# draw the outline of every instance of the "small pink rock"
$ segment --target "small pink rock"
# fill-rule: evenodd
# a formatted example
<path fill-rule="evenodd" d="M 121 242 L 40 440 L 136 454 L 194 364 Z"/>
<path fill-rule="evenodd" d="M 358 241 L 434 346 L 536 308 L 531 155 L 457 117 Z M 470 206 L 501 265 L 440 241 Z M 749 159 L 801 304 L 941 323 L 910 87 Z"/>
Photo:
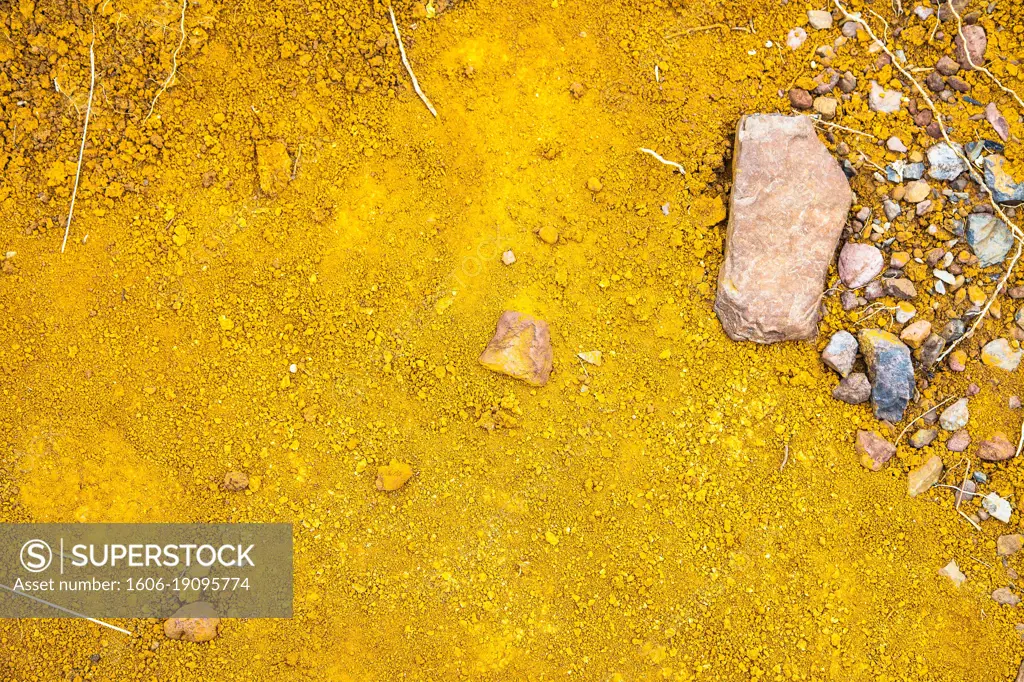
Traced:
<path fill-rule="evenodd" d="M 944 76 L 951 76 L 956 74 L 960 70 L 960 65 L 948 56 L 944 55 L 938 60 L 935 69 Z"/>
<path fill-rule="evenodd" d="M 948 363 L 951 371 L 957 372 L 961 372 L 965 371 L 966 367 L 962 360 L 963 359 L 956 354 L 958 353 L 952 353 L 949 357 Z"/>
<path fill-rule="evenodd" d="M 1008 460 L 1015 455 L 1015 449 L 1004 434 L 1000 433 L 996 433 L 993 437 L 980 443 L 978 449 L 978 454 L 979 458 L 985 461 L 995 462 Z"/>
<path fill-rule="evenodd" d="M 957 431 L 951 436 L 947 442 L 947 448 L 950 452 L 954 452 L 958 453 L 966 451 L 971 441 L 969 434 L 965 428 Z"/>
<path fill-rule="evenodd" d="M 908 151 L 906 146 L 898 137 L 894 136 L 887 139 L 886 145 L 888 150 L 899 153 L 904 153 Z"/>
<path fill-rule="evenodd" d="M 841 281 L 848 287 L 852 289 L 857 289 L 865 286 L 882 272 L 884 268 L 884 258 L 880 250 L 872 245 L 847 242 L 842 249 L 840 254 L 838 268 Z"/>
<path fill-rule="evenodd" d="M 987 46 L 987 36 L 983 27 L 979 25 L 964 25 L 963 30 L 963 35 L 966 40 L 966 43 L 959 35 L 955 37 L 955 49 L 957 60 L 963 69 L 972 70 L 984 65 Z"/>
<path fill-rule="evenodd" d="M 954 503 L 957 505 L 968 502 L 974 498 L 977 490 L 977 484 L 972 480 L 968 480 L 963 483 L 962 487 L 958 487 L 954 492 Z"/>
<path fill-rule="evenodd" d="M 1020 603 L 1020 599 L 1017 595 L 1013 593 L 1011 589 L 1006 587 L 1002 587 L 995 590 L 992 594 L 992 599 L 1001 605 L 1016 606 Z"/>
<path fill-rule="evenodd" d="M 1009 398 L 1008 405 L 1010 409 L 1020 409 L 1022 405 L 1021 399 L 1015 395 Z"/>
<path fill-rule="evenodd" d="M 994 102 L 990 102 L 985 109 L 985 115 L 986 119 L 992 126 L 1000 138 L 1005 142 L 1009 136 L 1009 124 Z"/>
<path fill-rule="evenodd" d="M 875 431 L 858 430 L 855 443 L 855 451 L 859 455 L 861 464 L 872 471 L 879 471 L 896 452 L 896 447 Z"/>
<path fill-rule="evenodd" d="M 1018 534 L 1006 534 L 1000 536 L 997 540 L 997 552 L 998 556 L 1011 556 L 1017 553 L 1024 545 L 1024 535 Z"/>

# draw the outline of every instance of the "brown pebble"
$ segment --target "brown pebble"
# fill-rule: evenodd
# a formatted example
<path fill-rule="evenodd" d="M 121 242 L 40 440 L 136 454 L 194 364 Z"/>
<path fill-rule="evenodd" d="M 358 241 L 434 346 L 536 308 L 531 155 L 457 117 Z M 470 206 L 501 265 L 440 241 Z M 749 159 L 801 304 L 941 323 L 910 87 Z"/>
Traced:
<path fill-rule="evenodd" d="M 1004 461 L 1011 458 L 1015 455 L 1015 449 L 1004 434 L 1000 433 L 996 433 L 993 437 L 980 443 L 978 449 L 978 457 L 983 460 L 993 462 Z"/>
<path fill-rule="evenodd" d="M 948 78 L 947 82 L 950 88 L 958 92 L 965 93 L 970 91 L 970 85 L 962 79 L 956 76 L 953 76 Z"/>
<path fill-rule="evenodd" d="M 916 288 L 911 280 L 904 278 L 894 278 L 885 283 L 885 293 L 899 300 L 913 300 L 917 295 Z"/>
<path fill-rule="evenodd" d="M 1024 545 L 1024 535 L 1018 534 L 1008 534 L 999 536 L 997 540 L 997 554 L 1000 556 L 1011 556 L 1019 551 Z"/>
<path fill-rule="evenodd" d="M 945 82 L 941 75 L 936 71 L 932 71 L 925 79 L 925 83 L 928 88 L 934 92 L 941 92 L 945 87 Z"/>
<path fill-rule="evenodd" d="M 789 92 L 789 97 L 791 105 L 794 109 L 801 110 L 810 110 L 813 106 L 813 98 L 809 92 L 800 88 L 792 88 Z"/>
<path fill-rule="evenodd" d="M 944 55 L 938 61 L 935 66 L 936 70 L 941 74 L 945 76 L 951 76 L 956 74 L 960 69 L 960 65 L 948 56 Z"/>

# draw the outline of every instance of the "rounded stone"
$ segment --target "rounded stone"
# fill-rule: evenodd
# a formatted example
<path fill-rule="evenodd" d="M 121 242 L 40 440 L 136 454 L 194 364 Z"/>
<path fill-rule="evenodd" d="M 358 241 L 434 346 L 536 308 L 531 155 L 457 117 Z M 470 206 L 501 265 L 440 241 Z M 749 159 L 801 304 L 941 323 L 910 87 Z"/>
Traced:
<path fill-rule="evenodd" d="M 881 273 L 884 268 L 884 257 L 879 249 L 872 245 L 847 242 L 843 247 L 840 253 L 838 269 L 840 278 L 844 285 L 852 289 L 857 289 L 865 286 Z"/>

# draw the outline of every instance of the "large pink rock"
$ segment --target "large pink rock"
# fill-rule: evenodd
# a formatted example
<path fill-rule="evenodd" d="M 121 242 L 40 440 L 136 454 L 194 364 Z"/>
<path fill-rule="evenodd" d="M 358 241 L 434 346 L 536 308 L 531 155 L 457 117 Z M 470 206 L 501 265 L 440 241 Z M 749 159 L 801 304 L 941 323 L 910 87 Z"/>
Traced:
<path fill-rule="evenodd" d="M 749 340 L 762 343 L 815 338 L 821 311 L 820 303 L 827 273 L 853 197 L 845 174 L 817 136 L 809 117 L 757 114 L 740 118 L 734 150 L 734 176 L 723 265 L 720 271 L 715 309 L 727 334 L 734 340 Z"/>

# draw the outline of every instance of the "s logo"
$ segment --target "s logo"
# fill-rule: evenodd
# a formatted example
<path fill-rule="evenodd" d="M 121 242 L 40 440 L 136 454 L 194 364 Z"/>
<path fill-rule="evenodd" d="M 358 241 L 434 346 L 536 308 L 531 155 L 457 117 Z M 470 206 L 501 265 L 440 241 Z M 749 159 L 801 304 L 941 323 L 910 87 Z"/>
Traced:
<path fill-rule="evenodd" d="M 52 552 L 50 546 L 44 541 L 37 539 L 27 541 L 22 547 L 20 554 L 21 565 L 28 571 L 34 573 L 38 573 L 47 569 L 50 565 L 52 561 Z"/>

